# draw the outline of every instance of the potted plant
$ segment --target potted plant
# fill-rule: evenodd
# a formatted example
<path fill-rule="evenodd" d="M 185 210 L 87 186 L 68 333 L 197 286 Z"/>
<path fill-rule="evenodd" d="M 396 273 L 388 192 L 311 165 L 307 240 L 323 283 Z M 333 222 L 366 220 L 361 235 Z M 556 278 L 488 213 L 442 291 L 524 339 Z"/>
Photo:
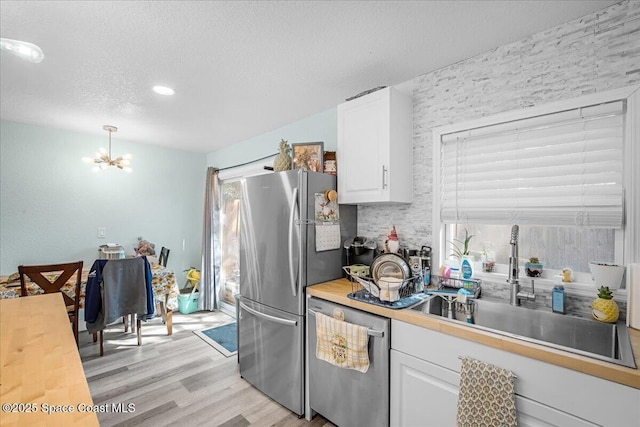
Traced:
<path fill-rule="evenodd" d="M 464 240 L 456 239 L 455 237 L 451 243 L 453 248 L 453 253 L 450 255 L 462 260 L 463 256 L 468 256 L 470 252 L 469 249 L 469 243 L 473 235 L 469 235 L 467 229 L 464 230 L 465 236 Z M 457 245 L 461 244 L 462 246 Z"/>
<path fill-rule="evenodd" d="M 537 257 L 531 257 L 528 262 L 524 264 L 526 274 L 530 277 L 541 277 L 543 269 L 543 265 Z"/>
<path fill-rule="evenodd" d="M 495 257 L 493 249 L 493 243 L 489 241 L 482 242 L 482 266 L 484 272 L 493 272 L 495 265 Z"/>
<path fill-rule="evenodd" d="M 593 261 L 589 263 L 589 268 L 596 286 L 605 286 L 611 289 L 619 289 L 624 281 L 625 265 L 617 265 L 612 263 L 606 262 Z"/>
<path fill-rule="evenodd" d="M 469 235 L 467 228 L 463 231 L 465 235 L 464 240 L 454 238 L 452 242 L 449 242 L 452 244 L 453 252 L 451 256 L 458 258 L 460 265 L 459 269 L 461 277 L 467 278 L 468 277 L 473 277 L 473 260 L 470 255 L 469 243 L 473 236 L 474 235 Z"/>

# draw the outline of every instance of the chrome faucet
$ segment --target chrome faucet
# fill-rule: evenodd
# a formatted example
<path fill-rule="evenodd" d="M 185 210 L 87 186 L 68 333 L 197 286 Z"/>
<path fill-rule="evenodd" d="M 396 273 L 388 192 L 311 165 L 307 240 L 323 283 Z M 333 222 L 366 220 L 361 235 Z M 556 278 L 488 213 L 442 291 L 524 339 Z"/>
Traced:
<path fill-rule="evenodd" d="M 510 243 L 511 247 L 509 261 L 509 273 L 507 282 L 510 284 L 510 304 L 516 306 L 521 305 L 521 300 L 527 300 L 534 301 L 536 297 L 533 278 L 531 281 L 531 292 L 527 292 L 521 291 L 520 286 L 518 259 L 518 247 L 519 229 L 518 225 L 513 225 L 511 231 L 511 236 Z"/>

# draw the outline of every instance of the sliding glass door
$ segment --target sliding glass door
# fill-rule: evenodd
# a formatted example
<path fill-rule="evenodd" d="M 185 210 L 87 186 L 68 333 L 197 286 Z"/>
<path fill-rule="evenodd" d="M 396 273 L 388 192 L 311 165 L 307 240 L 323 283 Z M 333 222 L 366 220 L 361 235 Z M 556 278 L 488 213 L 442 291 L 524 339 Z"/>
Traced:
<path fill-rule="evenodd" d="M 221 285 L 219 288 L 219 297 L 220 305 L 222 310 L 235 315 L 235 295 L 239 293 L 239 248 L 240 216 L 241 182 L 237 179 L 235 180 L 226 180 L 221 182 L 221 207 L 220 211 L 221 237 Z"/>
<path fill-rule="evenodd" d="M 221 281 L 218 292 L 221 310 L 235 317 L 236 305 L 235 295 L 239 293 L 239 245 L 241 198 L 241 178 L 272 172 L 264 168 L 273 164 L 273 156 L 262 160 L 242 165 L 221 169 L 219 174 L 221 191 L 220 192 L 220 209 L 221 263 L 220 270 Z"/>

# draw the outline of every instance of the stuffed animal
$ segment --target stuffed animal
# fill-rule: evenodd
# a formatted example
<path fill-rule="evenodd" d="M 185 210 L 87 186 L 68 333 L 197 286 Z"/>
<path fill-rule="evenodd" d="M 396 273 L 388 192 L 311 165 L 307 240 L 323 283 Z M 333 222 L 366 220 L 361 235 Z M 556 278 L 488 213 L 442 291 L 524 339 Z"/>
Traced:
<path fill-rule="evenodd" d="M 155 255 L 155 244 L 149 242 L 139 237 L 138 239 L 139 243 L 137 248 L 135 248 L 136 254 L 136 255 L 141 256 L 151 256 Z"/>

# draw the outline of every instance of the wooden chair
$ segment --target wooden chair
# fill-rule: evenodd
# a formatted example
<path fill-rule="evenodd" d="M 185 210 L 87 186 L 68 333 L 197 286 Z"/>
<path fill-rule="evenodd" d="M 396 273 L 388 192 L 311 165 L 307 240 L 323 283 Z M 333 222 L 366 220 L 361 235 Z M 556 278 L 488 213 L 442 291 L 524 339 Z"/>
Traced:
<path fill-rule="evenodd" d="M 32 282 L 43 290 L 45 294 L 50 293 L 61 292 L 63 296 L 76 342 L 78 346 L 78 317 L 81 289 L 81 279 L 83 264 L 83 260 L 78 262 L 43 265 L 20 265 L 18 268 L 21 286 L 21 297 L 29 296 L 27 285 L 27 278 Z M 75 283 L 73 283 L 73 290 L 75 295 L 73 298 L 62 290 L 64 286 L 75 274 Z M 55 278 L 52 281 L 49 277 Z"/>
<path fill-rule="evenodd" d="M 164 267 L 166 267 L 170 250 L 167 248 L 162 246 L 158 261 L 158 263 Z"/>
<path fill-rule="evenodd" d="M 109 260 L 104 266 L 102 272 L 102 302 L 101 312 L 104 317 L 97 326 L 90 328 L 88 323 L 88 331 L 99 327 L 100 356 L 104 355 L 104 328 L 119 318 L 127 319 L 131 315 L 132 332 L 137 333 L 137 345 L 141 346 L 141 320 L 139 316 L 147 313 L 150 305 L 148 297 L 151 290 L 144 276 L 144 272 L 140 275 L 140 270 L 136 270 L 135 263 L 142 263 L 141 258 L 130 258 Z M 97 339 L 97 333 L 93 332 L 94 343 Z M 125 319 L 125 332 L 127 332 L 126 323 Z M 148 266 L 146 259 L 144 263 Z M 133 271 L 133 276 L 129 275 Z"/>
<path fill-rule="evenodd" d="M 157 309 L 161 314 L 164 323 L 167 324 L 168 335 L 172 335 L 172 315 L 171 311 L 167 309 L 166 305 L 166 301 L 158 301 L 156 304 Z M 161 249 L 159 258 L 158 263 L 164 267 L 166 267 L 170 250 L 163 246 Z"/>

